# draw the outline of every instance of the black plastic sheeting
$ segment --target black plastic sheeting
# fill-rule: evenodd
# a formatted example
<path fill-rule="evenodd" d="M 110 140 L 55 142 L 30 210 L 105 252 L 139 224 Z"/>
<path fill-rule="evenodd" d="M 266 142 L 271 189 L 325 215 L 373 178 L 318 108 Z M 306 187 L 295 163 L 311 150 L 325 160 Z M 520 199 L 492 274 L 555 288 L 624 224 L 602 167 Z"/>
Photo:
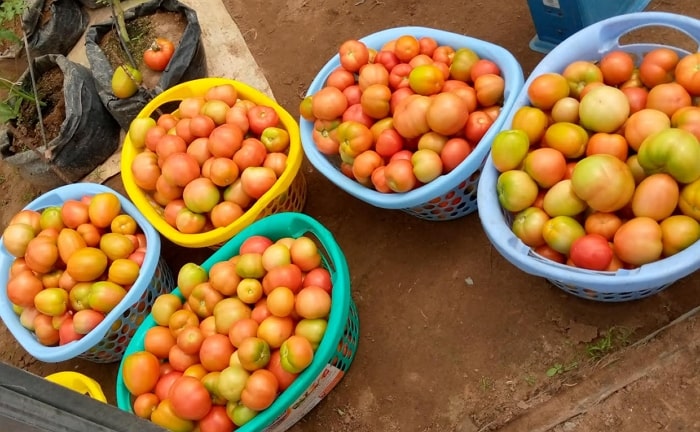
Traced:
<path fill-rule="evenodd" d="M 55 0 L 49 5 L 50 18 L 46 23 L 42 23 L 42 13 L 46 0 L 27 0 L 27 6 L 22 17 L 22 28 L 26 34 L 31 57 L 37 57 L 47 54 L 58 54 L 67 55 L 82 36 L 89 23 L 88 13 L 74 0 Z"/>
<path fill-rule="evenodd" d="M 137 93 L 132 97 L 123 99 L 117 98 L 112 92 L 111 81 L 114 70 L 104 53 L 98 45 L 101 40 L 113 27 L 113 21 L 89 26 L 86 35 L 86 53 L 102 102 L 124 130 L 128 130 L 130 123 L 153 97 L 167 89 L 179 83 L 206 76 L 206 60 L 203 45 L 201 41 L 201 28 L 195 11 L 178 1 L 172 0 L 152 0 L 125 11 L 125 21 L 129 21 L 142 16 L 150 15 L 159 10 L 183 13 L 187 23 L 183 34 L 166 69 L 162 72 L 158 83 L 154 89 L 150 90 L 140 87 Z"/>
<path fill-rule="evenodd" d="M 106 6 L 108 5 L 99 1 L 101 0 L 77 0 L 77 2 L 81 4 L 85 7 L 91 9 L 96 9 L 101 8 Z"/>
<path fill-rule="evenodd" d="M 59 135 L 48 143 L 46 147 L 36 143 L 40 152 L 50 155 L 49 162 L 56 167 L 72 182 L 76 182 L 96 168 L 116 151 L 119 145 L 120 128 L 100 100 L 90 69 L 69 60 L 63 55 L 51 54 L 34 59 L 33 66 L 36 79 L 44 72 L 56 66 L 60 68 L 64 76 L 63 87 L 66 114 Z M 0 155 L 5 162 L 18 168 L 21 176 L 26 180 L 44 190 L 52 189 L 65 183 L 48 165 L 44 160 L 31 149 L 20 153 L 12 153 L 12 135 L 5 126 L 0 131 Z M 31 79 L 28 68 L 19 79 L 24 88 L 31 91 Z"/>

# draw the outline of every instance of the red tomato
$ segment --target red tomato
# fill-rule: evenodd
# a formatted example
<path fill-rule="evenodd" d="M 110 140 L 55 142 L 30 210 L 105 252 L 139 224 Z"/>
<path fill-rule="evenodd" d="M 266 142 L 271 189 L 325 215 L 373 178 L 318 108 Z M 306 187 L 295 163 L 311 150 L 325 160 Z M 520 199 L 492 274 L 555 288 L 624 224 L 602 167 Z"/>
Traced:
<path fill-rule="evenodd" d="M 173 42 L 164 38 L 157 38 L 143 54 L 144 63 L 151 69 L 155 71 L 163 71 L 167 66 L 174 53 L 175 48 Z"/>
<path fill-rule="evenodd" d="M 199 420 L 205 417 L 212 407 L 212 401 L 209 393 L 200 380 L 194 377 L 184 375 L 173 382 L 169 392 L 169 400 L 171 401 L 173 411 L 178 417 L 189 420 Z"/>
<path fill-rule="evenodd" d="M 159 400 L 163 400 L 168 398 L 169 393 L 173 383 L 184 374 L 180 371 L 173 370 L 168 372 L 162 372 L 156 385 L 154 391 L 154 393 L 158 396 Z"/>
<path fill-rule="evenodd" d="M 390 70 L 389 79 L 389 86 L 394 90 L 401 89 L 399 88 L 409 87 L 409 76 L 413 68 L 407 63 L 399 63 Z"/>
<path fill-rule="evenodd" d="M 494 121 L 485 111 L 478 110 L 472 112 L 468 115 L 464 129 L 465 136 L 470 143 L 477 144 L 479 143 Z"/>
<path fill-rule="evenodd" d="M 451 171 L 459 165 L 472 151 L 472 146 L 463 138 L 450 138 L 445 144 L 440 154 L 441 160 L 442 158 L 444 172 L 447 173 Z"/>
<path fill-rule="evenodd" d="M 375 123 L 375 119 L 369 116 L 365 111 L 361 103 L 355 103 L 357 104 L 350 105 L 343 113 L 341 118 L 342 122 L 353 121 L 363 124 L 369 128 Z"/>
<path fill-rule="evenodd" d="M 235 427 L 234 423 L 228 415 L 225 406 L 218 405 L 212 407 L 208 414 L 206 416 L 199 420 L 198 425 L 199 432 L 231 432 Z"/>
<path fill-rule="evenodd" d="M 497 63 L 489 59 L 481 58 L 474 63 L 471 68 L 470 73 L 470 77 L 472 82 L 476 81 L 479 76 L 486 74 L 490 74 L 501 75 L 500 69 Z"/>
<path fill-rule="evenodd" d="M 264 105 L 255 105 L 248 109 L 247 113 L 249 124 L 249 128 L 254 134 L 261 135 L 264 130 L 268 127 L 276 127 L 280 122 L 279 114 L 272 107 Z"/>
<path fill-rule="evenodd" d="M 235 350 L 228 336 L 218 333 L 206 337 L 203 341 L 200 348 L 199 355 L 201 363 L 208 371 L 220 371 L 227 367 L 231 356 Z"/>
<path fill-rule="evenodd" d="M 598 65 L 602 73 L 605 84 L 616 86 L 622 84 L 632 78 L 635 66 L 633 57 L 628 53 L 621 50 L 614 50 L 604 55 L 601 59 Z"/>
<path fill-rule="evenodd" d="M 355 84 L 355 78 L 354 74 L 346 69 L 339 67 L 332 71 L 327 77 L 325 85 L 338 88 L 341 91 L 350 86 Z"/>
<path fill-rule="evenodd" d="M 302 272 L 298 265 L 291 263 L 273 267 L 266 273 L 262 280 L 262 285 L 266 296 L 268 294 L 274 289 L 281 286 L 288 287 L 294 293 L 298 292 L 301 288 L 303 279 Z"/>
<path fill-rule="evenodd" d="M 597 270 L 601 271 L 606 269 L 611 263 L 613 256 L 613 251 L 609 244 L 607 239 L 601 235 L 597 234 L 587 234 L 573 241 L 570 250 L 570 257 L 574 265 L 578 267 L 593 270 Z"/>
<path fill-rule="evenodd" d="M 298 373 L 292 373 L 288 372 L 282 368 L 281 363 L 281 356 L 278 348 L 271 353 L 270 360 L 266 368 L 268 370 L 273 373 L 276 378 L 278 382 L 280 392 L 286 390 L 291 384 L 298 376 Z"/>

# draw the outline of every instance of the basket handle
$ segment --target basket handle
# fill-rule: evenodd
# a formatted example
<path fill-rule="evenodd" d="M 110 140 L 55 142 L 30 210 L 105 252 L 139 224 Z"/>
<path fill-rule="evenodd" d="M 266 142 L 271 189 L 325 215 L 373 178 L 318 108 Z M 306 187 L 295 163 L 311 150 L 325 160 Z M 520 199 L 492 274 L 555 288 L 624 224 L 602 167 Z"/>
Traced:
<path fill-rule="evenodd" d="M 681 32 L 685 34 L 700 46 L 700 20 L 687 16 L 665 12 L 636 12 L 616 16 L 591 24 L 560 43 L 549 53 L 558 58 L 562 57 L 573 60 L 581 50 L 581 46 L 596 46 L 600 53 L 623 47 L 627 51 L 643 53 L 666 45 L 650 43 L 639 43 L 620 45 L 620 38 L 631 31 L 652 26 L 658 26 L 667 27 Z M 674 48 L 678 51 L 685 51 L 678 48 Z"/>

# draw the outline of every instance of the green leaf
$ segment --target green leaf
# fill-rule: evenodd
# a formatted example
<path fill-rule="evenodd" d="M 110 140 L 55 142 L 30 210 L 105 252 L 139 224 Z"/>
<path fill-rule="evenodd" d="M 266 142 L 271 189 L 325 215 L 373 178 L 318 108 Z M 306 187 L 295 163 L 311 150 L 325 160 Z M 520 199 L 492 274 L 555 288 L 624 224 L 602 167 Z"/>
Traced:
<path fill-rule="evenodd" d="M 552 377 L 556 375 L 560 372 L 560 366 L 553 366 L 546 371 L 546 374 L 548 377 Z"/>
<path fill-rule="evenodd" d="M 16 118 L 17 114 L 9 105 L 2 103 L 4 104 L 0 104 L 0 123 L 4 123 L 15 118 Z"/>

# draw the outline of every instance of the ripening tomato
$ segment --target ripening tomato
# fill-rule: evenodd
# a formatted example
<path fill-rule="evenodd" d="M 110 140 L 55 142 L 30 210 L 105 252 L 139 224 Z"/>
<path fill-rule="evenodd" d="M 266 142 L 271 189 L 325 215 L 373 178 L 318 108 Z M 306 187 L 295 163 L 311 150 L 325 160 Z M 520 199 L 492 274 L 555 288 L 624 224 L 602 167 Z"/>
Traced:
<path fill-rule="evenodd" d="M 139 351 L 130 354 L 125 358 L 122 367 L 122 375 L 125 385 L 131 394 L 135 396 L 152 391 L 155 387 L 160 374 L 160 360 L 153 354 L 146 351 Z"/>
<path fill-rule="evenodd" d="M 348 108 L 348 101 L 345 95 L 342 91 L 335 87 L 324 87 L 313 95 L 312 102 L 312 111 L 315 118 L 322 120 L 334 120 L 342 116 L 343 112 Z"/>
<path fill-rule="evenodd" d="M 636 266 L 642 265 L 659 259 L 663 251 L 662 230 L 658 222 L 651 218 L 647 217 L 635 217 L 623 223 L 621 227 L 616 232 L 613 239 L 613 249 L 616 255 L 624 262 Z"/>
<path fill-rule="evenodd" d="M 342 67 L 338 67 L 332 71 L 327 77 L 325 85 L 328 86 L 335 87 L 342 91 L 347 87 L 355 84 L 355 77 L 353 73 Z M 311 99 L 307 100 L 310 104 Z"/>
<path fill-rule="evenodd" d="M 279 386 L 277 379 L 273 373 L 266 369 L 258 369 L 251 373 L 247 380 L 244 388 L 241 394 L 241 402 L 250 409 L 257 411 L 262 411 L 271 405 L 277 397 Z"/>
<path fill-rule="evenodd" d="M 369 62 L 369 49 L 363 42 L 352 39 L 344 41 L 340 46 L 338 52 L 341 65 L 343 68 L 350 72 L 355 72 L 359 71 L 361 67 Z"/>
<path fill-rule="evenodd" d="M 633 56 L 626 52 L 621 50 L 614 50 L 605 54 L 601 59 L 598 65 L 603 75 L 603 81 L 608 85 L 616 86 L 622 84 L 632 78 L 635 66 Z"/>
<path fill-rule="evenodd" d="M 231 355 L 234 353 L 235 349 L 227 335 L 217 333 L 206 337 L 202 342 L 201 347 L 199 351 L 199 355 L 201 363 L 208 371 L 220 371 L 228 367 Z"/>
<path fill-rule="evenodd" d="M 570 88 L 567 79 L 562 75 L 558 73 L 544 73 L 534 78 L 527 90 L 528 96 L 533 107 L 545 110 L 551 109 L 558 100 L 563 98 L 569 96 Z"/>
<path fill-rule="evenodd" d="M 169 350 L 176 342 L 175 338 L 167 327 L 156 325 L 147 331 L 144 338 L 144 348 L 145 350 L 154 354 L 160 359 L 164 359 L 168 357 Z"/>
<path fill-rule="evenodd" d="M 676 66 L 679 62 L 679 55 L 672 49 L 665 47 L 661 47 L 653 49 L 645 54 L 639 66 L 639 73 L 641 81 L 646 87 L 651 88 L 659 84 L 672 82 Z"/>

